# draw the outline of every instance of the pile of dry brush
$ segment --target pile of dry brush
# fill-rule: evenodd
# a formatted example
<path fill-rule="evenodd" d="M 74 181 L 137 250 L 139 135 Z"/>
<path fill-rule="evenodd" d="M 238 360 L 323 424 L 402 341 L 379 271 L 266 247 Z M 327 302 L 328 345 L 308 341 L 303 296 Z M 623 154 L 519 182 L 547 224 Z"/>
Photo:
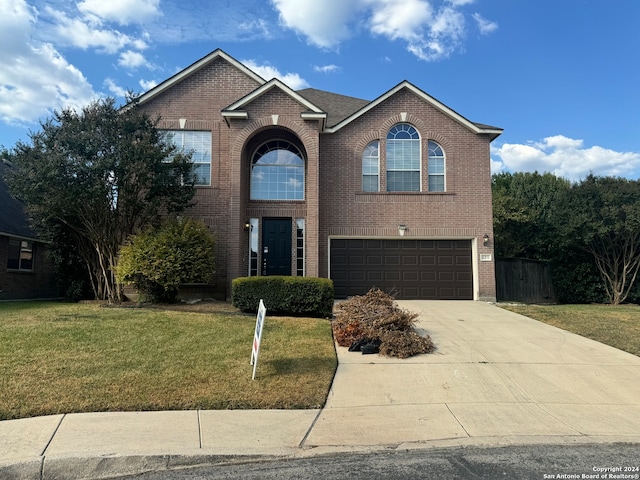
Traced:
<path fill-rule="evenodd" d="M 349 347 L 362 340 L 380 341 L 380 354 L 393 357 L 406 358 L 417 354 L 428 353 L 434 350 L 435 346 L 429 336 L 421 337 L 414 329 L 414 324 L 418 315 L 399 308 L 392 296 L 375 288 L 364 295 L 353 297 L 347 301 L 338 304 L 335 308 L 335 317 L 332 323 L 333 333 L 338 345 Z"/>

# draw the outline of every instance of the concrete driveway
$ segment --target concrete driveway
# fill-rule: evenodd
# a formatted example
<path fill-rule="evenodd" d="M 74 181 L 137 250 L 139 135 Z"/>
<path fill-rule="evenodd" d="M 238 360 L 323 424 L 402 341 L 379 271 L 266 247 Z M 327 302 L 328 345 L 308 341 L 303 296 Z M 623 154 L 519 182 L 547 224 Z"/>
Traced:
<path fill-rule="evenodd" d="M 396 445 L 428 442 L 433 445 L 468 444 L 513 444 L 539 442 L 640 442 L 640 358 L 636 356 L 482 302 L 442 301 L 398 301 L 400 307 L 420 313 L 418 327 L 430 335 L 437 347 L 437 352 L 401 360 L 351 352 L 338 346 L 339 365 L 327 403 L 303 443 L 307 447 Z"/>

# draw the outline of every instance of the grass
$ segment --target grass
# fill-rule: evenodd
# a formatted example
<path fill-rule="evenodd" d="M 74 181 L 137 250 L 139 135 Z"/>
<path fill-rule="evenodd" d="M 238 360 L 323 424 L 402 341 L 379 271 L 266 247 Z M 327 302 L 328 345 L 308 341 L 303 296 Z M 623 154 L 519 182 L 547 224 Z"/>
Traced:
<path fill-rule="evenodd" d="M 622 305 L 618 306 L 604 305 L 515 305 L 499 304 L 503 308 L 597 341 L 628 352 L 640 357 L 640 307 L 635 305 Z"/>
<path fill-rule="evenodd" d="M 319 408 L 324 404 L 337 364 L 330 323 L 326 320 L 305 318 L 267 317 L 264 326 L 256 379 L 252 381 L 251 350 L 256 316 L 240 314 L 223 302 L 174 309 L 148 308 L 107 308 L 94 304 L 72 304 L 45 302 L 0 303 L 0 420 L 73 412 L 204 409 Z"/>

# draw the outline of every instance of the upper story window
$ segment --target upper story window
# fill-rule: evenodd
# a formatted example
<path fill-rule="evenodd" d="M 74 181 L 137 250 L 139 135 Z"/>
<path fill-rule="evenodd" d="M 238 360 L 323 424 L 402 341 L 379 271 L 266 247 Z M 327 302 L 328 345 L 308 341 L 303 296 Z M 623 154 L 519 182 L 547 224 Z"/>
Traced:
<path fill-rule="evenodd" d="M 417 131 L 411 124 L 401 123 L 392 127 L 387 134 L 386 145 L 386 181 L 387 191 L 392 192 L 419 192 L 421 189 L 421 146 L 420 137 Z"/>
<path fill-rule="evenodd" d="M 445 192 L 445 157 L 444 152 L 440 145 L 435 142 L 430 140 L 428 143 L 428 185 L 429 191 L 438 192 Z"/>
<path fill-rule="evenodd" d="M 378 192 L 380 188 L 379 181 L 379 165 L 380 161 L 379 148 L 379 141 L 377 140 L 367 145 L 362 154 L 362 188 L 364 192 Z"/>
<path fill-rule="evenodd" d="M 34 246 L 33 242 L 11 238 L 9 240 L 7 269 L 26 271 L 33 271 L 34 263 Z"/>
<path fill-rule="evenodd" d="M 166 140 L 174 144 L 181 151 L 185 153 L 192 153 L 191 159 L 194 165 L 193 171 L 195 180 L 195 185 L 204 186 L 211 185 L 211 131 L 172 130 L 165 131 L 167 135 Z"/>
<path fill-rule="evenodd" d="M 261 145 L 253 156 L 251 164 L 251 200 L 304 200 L 304 191 L 305 169 L 303 157 L 300 151 L 296 146 L 285 140 L 272 140 Z"/>

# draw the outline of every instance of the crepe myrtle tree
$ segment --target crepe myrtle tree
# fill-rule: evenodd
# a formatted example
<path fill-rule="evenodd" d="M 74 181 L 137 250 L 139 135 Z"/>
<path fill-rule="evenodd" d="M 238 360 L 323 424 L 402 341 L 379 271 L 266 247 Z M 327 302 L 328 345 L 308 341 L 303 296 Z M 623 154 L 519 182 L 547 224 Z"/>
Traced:
<path fill-rule="evenodd" d="M 55 244 L 60 241 L 70 242 L 86 265 L 95 297 L 117 303 L 122 300 L 122 289 L 114 276 L 119 249 L 129 237 L 149 225 L 158 223 L 164 215 L 181 212 L 190 206 L 194 194 L 193 169 L 190 155 L 179 152 L 156 128 L 157 121 L 137 107 L 136 99 L 130 95 L 126 106 L 120 109 L 113 98 L 97 100 L 79 111 L 69 108 L 58 111 L 41 123 L 41 129 L 30 134 L 30 143 L 18 142 L 7 154 L 14 166 L 7 180 L 13 195 L 23 201 L 36 229 L 43 239 Z"/>

